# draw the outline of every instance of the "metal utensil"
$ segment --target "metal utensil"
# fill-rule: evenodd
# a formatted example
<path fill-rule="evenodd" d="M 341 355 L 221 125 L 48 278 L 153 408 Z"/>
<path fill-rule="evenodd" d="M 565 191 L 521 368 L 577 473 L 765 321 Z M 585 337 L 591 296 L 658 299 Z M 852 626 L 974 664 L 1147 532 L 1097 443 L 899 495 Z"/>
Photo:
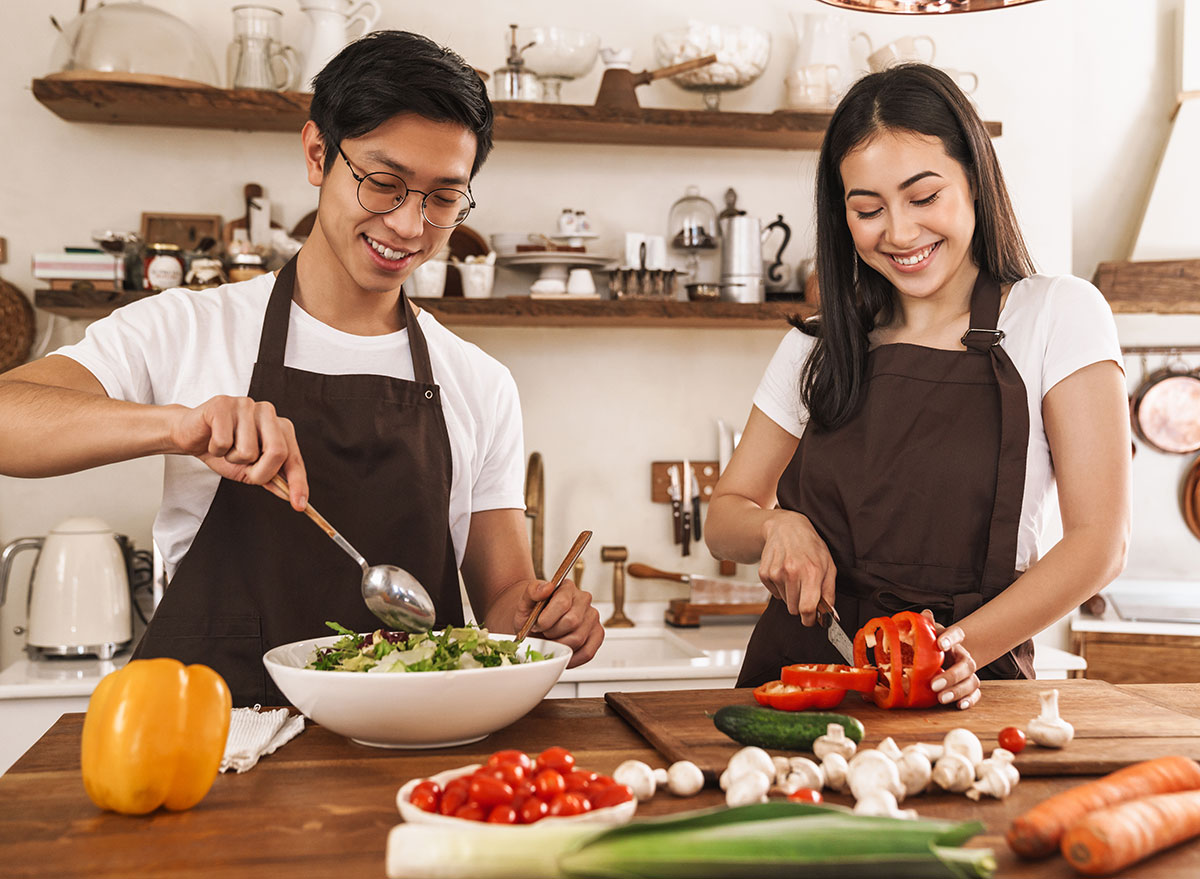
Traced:
<path fill-rule="evenodd" d="M 581 532 L 556 572 L 552 582 L 552 588 L 549 594 L 538 602 L 516 636 L 514 640 L 519 643 L 529 634 L 542 610 L 557 591 L 574 563 L 592 536 L 592 532 L 586 530 Z"/>
<path fill-rule="evenodd" d="M 854 665 L 853 650 L 852 642 L 843 629 L 839 625 L 837 612 L 822 597 L 818 604 L 817 610 L 818 614 L 817 619 L 820 626 L 826 629 L 828 639 L 849 665 Z"/>
<path fill-rule="evenodd" d="M 433 602 L 427 591 L 413 575 L 401 568 L 391 565 L 369 565 L 361 554 L 322 516 L 309 503 L 303 512 L 314 522 L 344 551 L 359 564 L 363 571 L 362 596 L 369 610 L 378 618 L 393 629 L 414 633 L 429 631 L 436 620 Z M 277 474 L 265 488 L 274 495 L 278 489 L 286 500 L 289 496 L 289 487 L 285 479 Z"/>

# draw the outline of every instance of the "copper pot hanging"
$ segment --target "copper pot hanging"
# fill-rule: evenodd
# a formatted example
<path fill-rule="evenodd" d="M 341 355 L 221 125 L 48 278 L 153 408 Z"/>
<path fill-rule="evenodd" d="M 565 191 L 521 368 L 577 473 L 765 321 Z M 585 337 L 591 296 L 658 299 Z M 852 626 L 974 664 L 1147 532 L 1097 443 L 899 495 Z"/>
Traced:
<path fill-rule="evenodd" d="M 1135 434 L 1148 445 L 1164 453 L 1185 454 L 1200 451 L 1200 378 L 1195 371 L 1178 368 L 1183 364 L 1172 364 L 1147 375 L 1133 396 L 1131 406 L 1131 419 Z"/>

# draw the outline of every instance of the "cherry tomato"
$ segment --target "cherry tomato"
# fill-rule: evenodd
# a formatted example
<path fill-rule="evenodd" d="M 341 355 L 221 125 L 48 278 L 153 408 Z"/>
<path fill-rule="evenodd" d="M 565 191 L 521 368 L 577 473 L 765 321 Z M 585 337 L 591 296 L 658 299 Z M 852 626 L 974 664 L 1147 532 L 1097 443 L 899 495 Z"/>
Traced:
<path fill-rule="evenodd" d="M 588 792 L 593 808 L 597 809 L 614 806 L 634 799 L 631 789 L 626 785 L 614 783 L 594 793 Z"/>
<path fill-rule="evenodd" d="M 823 803 L 823 797 L 820 791 L 808 788 L 802 788 L 797 790 L 788 796 L 788 800 L 793 802 L 808 803 Z"/>
<path fill-rule="evenodd" d="M 514 797 L 513 788 L 503 781 L 484 775 L 474 775 L 471 780 L 469 786 L 469 800 L 483 807 L 488 808 L 503 804 L 511 804 Z"/>
<path fill-rule="evenodd" d="M 536 765 L 539 770 L 549 768 L 565 774 L 575 766 L 575 759 L 571 752 L 561 746 L 555 746 L 545 750 L 539 754 L 536 760 Z"/>
<path fill-rule="evenodd" d="M 518 808 L 518 817 L 521 824 L 529 824 L 534 823 L 544 817 L 548 814 L 548 806 L 546 802 L 536 797 L 529 797 L 524 800 Z"/>
<path fill-rule="evenodd" d="M 517 799 L 523 799 L 536 796 L 536 788 L 530 780 L 524 780 L 515 785 L 512 785 L 514 792 L 514 804 Z"/>
<path fill-rule="evenodd" d="M 431 780 L 426 780 L 416 785 L 410 795 L 410 803 L 424 811 L 438 813 L 442 792 L 440 785 Z"/>
<path fill-rule="evenodd" d="M 486 761 L 488 766 L 499 766 L 505 764 L 515 764 L 520 765 L 523 769 L 528 770 L 533 767 L 533 763 L 529 756 L 521 751 L 513 749 L 498 751 L 489 756 L 488 760 Z"/>
<path fill-rule="evenodd" d="M 518 815 L 515 809 L 510 805 L 502 804 L 494 807 L 488 814 L 486 819 L 487 823 L 508 824 L 514 824 L 518 823 Z"/>
<path fill-rule="evenodd" d="M 599 777 L 597 773 L 591 771 L 578 769 L 573 769 L 563 774 L 565 789 L 568 791 L 574 791 L 585 792 L 590 784 Z"/>
<path fill-rule="evenodd" d="M 999 732 L 998 737 L 998 742 L 1000 746 L 1014 754 L 1021 752 L 1024 748 L 1026 744 L 1026 735 L 1022 730 L 1016 727 L 1006 727 Z"/>
<path fill-rule="evenodd" d="M 543 769 L 534 776 L 532 781 L 537 797 L 548 802 L 566 790 L 565 784 L 562 774 L 553 769 Z"/>
<path fill-rule="evenodd" d="M 458 809 L 466 803 L 469 796 L 470 776 L 462 776 L 449 781 L 442 795 L 438 811 L 443 815 L 454 815 Z"/>
<path fill-rule="evenodd" d="M 490 767 L 490 774 L 510 785 L 515 789 L 518 785 L 524 782 L 528 776 L 527 769 L 518 763 L 514 762 L 507 762 Z"/>
<path fill-rule="evenodd" d="M 454 817 L 481 822 L 486 820 L 488 813 L 488 809 L 480 804 L 473 802 L 469 802 L 459 807 L 454 813 Z"/>
<path fill-rule="evenodd" d="M 592 806 L 591 801 L 583 794 L 574 790 L 556 795 L 549 805 L 549 814 L 553 816 L 564 816 L 577 815 L 591 810 Z"/>

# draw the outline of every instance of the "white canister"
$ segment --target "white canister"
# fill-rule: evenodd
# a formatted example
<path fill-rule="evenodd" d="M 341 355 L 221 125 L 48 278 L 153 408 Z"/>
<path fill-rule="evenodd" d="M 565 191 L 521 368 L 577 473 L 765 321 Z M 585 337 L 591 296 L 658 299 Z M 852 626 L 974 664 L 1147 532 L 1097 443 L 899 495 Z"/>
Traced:
<path fill-rule="evenodd" d="M 445 287 L 447 267 L 448 263 L 444 260 L 432 259 L 416 267 L 411 277 L 415 298 L 435 298 L 443 296 Z"/>
<path fill-rule="evenodd" d="M 494 284 L 495 266 L 485 263 L 459 263 L 457 267 L 461 277 L 463 295 L 467 298 L 477 299 L 490 297 Z"/>

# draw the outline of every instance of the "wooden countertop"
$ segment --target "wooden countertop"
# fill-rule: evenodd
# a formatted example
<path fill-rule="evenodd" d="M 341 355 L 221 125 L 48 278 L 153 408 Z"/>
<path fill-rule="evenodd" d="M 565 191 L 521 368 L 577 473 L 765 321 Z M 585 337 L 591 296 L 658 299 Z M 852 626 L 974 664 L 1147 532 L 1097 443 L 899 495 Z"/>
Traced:
<path fill-rule="evenodd" d="M 130 817 L 98 811 L 85 796 L 79 772 L 79 743 L 83 714 L 66 714 L 0 780 L 0 872 L 9 877 L 198 877 L 202 876 L 383 877 L 387 831 L 399 821 L 394 794 L 406 780 L 473 762 L 496 749 L 516 747 L 533 753 L 555 744 L 572 748 L 581 766 L 609 773 L 623 760 L 634 758 L 665 767 L 665 759 L 600 699 L 546 700 L 518 722 L 474 745 L 424 751 L 398 751 L 361 747 L 314 725 L 245 774 L 219 775 L 205 800 L 191 811 Z M 961 795 L 927 794 L 905 801 L 924 816 L 982 821 L 988 830 L 970 844 L 994 848 L 1000 865 L 998 877 L 1068 879 L 1075 874 L 1060 858 L 1026 864 L 1010 855 L 1002 835 L 1013 817 L 1051 794 L 1085 780 L 1077 775 L 1026 777 L 1008 800 L 974 803 Z M 1180 729 L 1192 726 L 1200 713 L 1200 685 L 1122 686 L 1119 691 L 1152 712 L 1168 708 L 1181 713 Z M 1191 843 L 1122 873 L 1128 879 L 1182 879 L 1200 875 L 1200 843 Z M 1027 719 L 1029 682 L 987 682 L 984 697 L 988 703 L 1013 705 L 1016 724 Z M 715 805 L 722 801 L 720 791 L 708 790 L 686 801 L 662 794 L 639 806 L 640 815 L 655 815 Z M 1094 681 L 1054 681 L 1065 697 Z M 930 712 L 911 713 L 914 738 L 928 725 Z M 969 727 L 974 711 L 956 715 Z M 1121 716 L 1119 726 L 1127 726 L 1132 718 Z M 733 703 L 745 694 L 729 692 Z M 867 742 L 877 744 L 868 726 Z"/>

